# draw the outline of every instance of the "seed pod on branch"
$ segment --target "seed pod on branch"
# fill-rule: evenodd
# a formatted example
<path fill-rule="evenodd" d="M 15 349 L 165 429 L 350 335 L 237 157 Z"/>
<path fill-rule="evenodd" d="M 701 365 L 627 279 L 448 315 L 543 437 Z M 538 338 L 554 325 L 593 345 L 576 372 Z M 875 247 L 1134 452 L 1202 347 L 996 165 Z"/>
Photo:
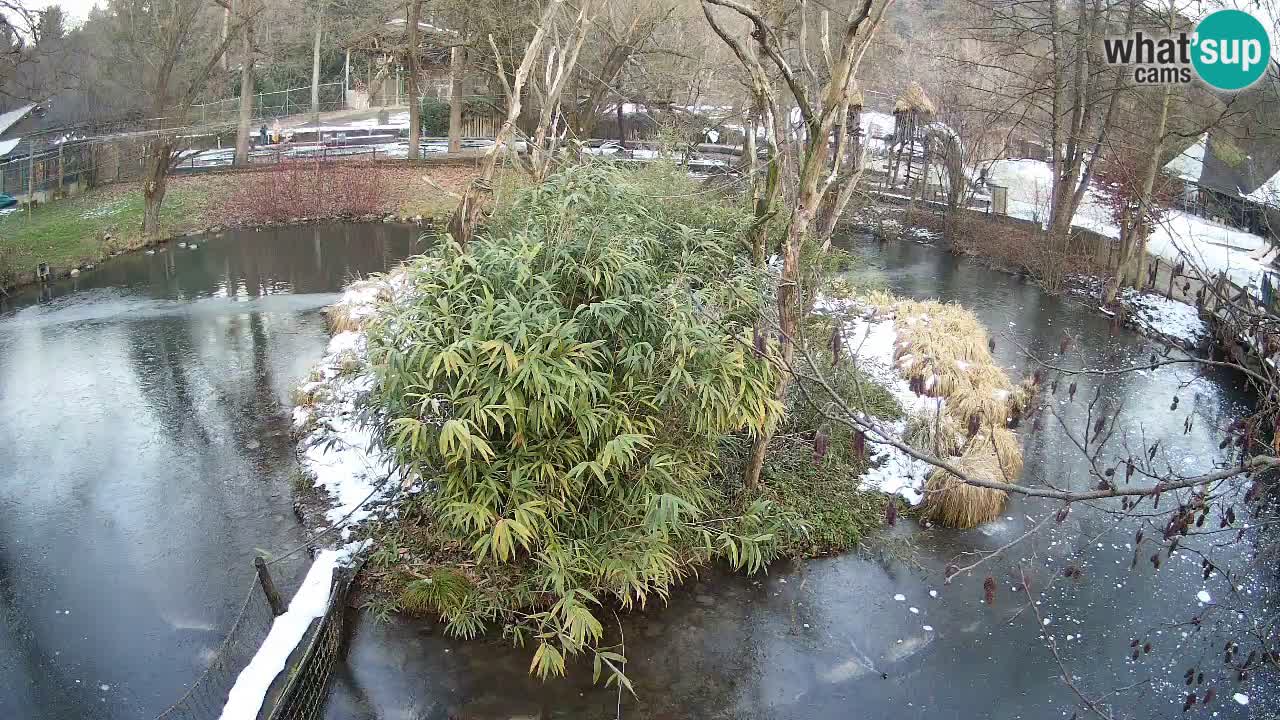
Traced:
<path fill-rule="evenodd" d="M 1209 688 L 1205 691 L 1202 703 L 1203 705 L 1207 706 L 1212 703 L 1216 695 L 1216 690 L 1213 688 Z"/>
<path fill-rule="evenodd" d="M 831 349 L 833 366 L 838 366 L 842 361 L 844 354 L 844 342 L 841 327 L 838 322 L 833 331 L 831 338 Z"/>
<path fill-rule="evenodd" d="M 996 582 L 992 576 L 987 576 L 984 581 L 984 600 L 986 604 L 990 605 L 994 604 L 996 588 Z"/>
<path fill-rule="evenodd" d="M 896 525 L 898 514 L 897 501 L 891 497 L 886 504 L 885 517 L 886 524 L 891 527 Z"/>
<path fill-rule="evenodd" d="M 995 349 L 995 342 L 994 338 L 988 338 L 988 348 L 990 352 L 994 353 Z"/>
<path fill-rule="evenodd" d="M 1069 395 L 1069 401 L 1073 401 L 1077 390 L 1077 383 L 1073 380 L 1070 384 L 1068 389 Z"/>
<path fill-rule="evenodd" d="M 753 328 L 753 340 L 754 352 L 756 359 L 762 359 L 765 353 L 765 339 L 764 334 L 761 333 L 758 327 Z"/>
<path fill-rule="evenodd" d="M 826 456 L 829 446 L 829 436 L 827 432 L 824 428 L 819 428 L 815 434 L 813 455 L 815 463 L 821 462 Z"/>
<path fill-rule="evenodd" d="M 1070 511 L 1070 505 L 1064 507 L 1057 511 L 1055 518 L 1055 521 L 1060 524 L 1066 520 Z"/>
<path fill-rule="evenodd" d="M 1176 411 L 1179 402 L 1179 398 L 1175 395 L 1170 406 L 1170 411 Z"/>

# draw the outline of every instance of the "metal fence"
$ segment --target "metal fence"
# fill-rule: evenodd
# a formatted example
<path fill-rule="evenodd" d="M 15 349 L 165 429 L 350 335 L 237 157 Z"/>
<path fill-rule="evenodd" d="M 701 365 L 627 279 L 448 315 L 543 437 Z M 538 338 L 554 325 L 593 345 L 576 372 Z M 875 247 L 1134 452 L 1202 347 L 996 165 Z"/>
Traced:
<path fill-rule="evenodd" d="M 311 100 L 311 86 L 306 86 L 265 93 L 257 93 L 254 97 L 252 115 L 254 119 L 259 120 L 316 112 Z M 201 125 L 215 123 L 233 122 L 239 118 L 240 98 L 234 97 L 191 106 L 190 122 Z M 319 112 L 326 112 L 345 109 L 345 90 L 342 82 L 324 83 L 319 86 Z"/>
<path fill-rule="evenodd" d="M 347 599 L 350 587 L 359 568 L 358 566 L 350 568 L 339 568 L 336 572 L 326 613 L 319 620 L 311 639 L 270 714 L 267 720 L 319 720 L 323 715 L 331 674 L 341 654 L 345 627 Z"/>
<path fill-rule="evenodd" d="M 322 717 L 330 675 L 342 651 L 348 593 L 360 566 L 358 562 L 354 567 L 340 567 L 335 572 L 326 613 L 314 623 L 304 638 L 305 650 L 282 671 L 283 683 L 277 693 L 269 693 L 266 702 L 267 709 L 258 714 L 270 720 L 317 720 Z M 255 655 L 270 631 L 275 617 L 258 578 L 254 577 L 250 583 L 242 606 L 211 664 L 182 697 L 158 716 L 155 720 L 217 720 L 240 673 Z"/>
<path fill-rule="evenodd" d="M 267 636 L 275 617 L 265 596 L 255 577 L 249 584 L 240 610 L 209 665 L 180 699 L 158 716 L 157 720 L 218 720 L 229 694 L 239 674 L 254 656 Z"/>
<path fill-rule="evenodd" d="M 85 180 L 92 180 L 93 161 L 92 148 L 89 143 L 65 143 L 55 148 L 0 163 L 0 192 L 12 195 L 26 195 L 36 192 L 47 192 L 61 190 L 68 185 Z"/>

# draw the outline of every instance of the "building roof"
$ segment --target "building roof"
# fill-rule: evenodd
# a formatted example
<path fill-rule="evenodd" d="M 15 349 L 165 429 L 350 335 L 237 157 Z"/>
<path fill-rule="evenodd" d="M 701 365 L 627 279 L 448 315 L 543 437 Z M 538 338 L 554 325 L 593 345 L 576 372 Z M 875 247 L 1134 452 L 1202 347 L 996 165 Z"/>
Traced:
<path fill-rule="evenodd" d="M 27 115 L 35 106 L 35 104 L 29 104 L 4 113 L 0 113 L 0 136 L 11 127 Z"/>
<path fill-rule="evenodd" d="M 1165 165 L 1165 170 L 1168 174 L 1186 181 L 1198 183 L 1203 171 L 1204 157 L 1208 139 L 1208 133 L 1203 133 L 1198 140 L 1180 152 Z"/>

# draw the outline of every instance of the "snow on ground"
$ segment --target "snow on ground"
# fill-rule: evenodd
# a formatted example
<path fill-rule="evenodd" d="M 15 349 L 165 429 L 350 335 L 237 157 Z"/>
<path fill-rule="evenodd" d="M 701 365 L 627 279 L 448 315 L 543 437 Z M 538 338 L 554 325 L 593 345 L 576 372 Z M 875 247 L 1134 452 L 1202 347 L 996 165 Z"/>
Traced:
<path fill-rule="evenodd" d="M 376 378 L 368 364 L 366 334 L 359 330 L 339 332 L 331 338 L 325 355 L 314 369 L 318 379 L 303 385 L 300 392 L 314 400 L 313 404 L 295 407 L 293 413 L 294 428 L 307 431 L 300 444 L 302 469 L 331 498 L 331 506 L 325 515 L 331 525 L 343 524 L 342 537 L 349 538 L 353 527 L 378 514 L 402 486 L 404 479 L 397 470 L 392 453 L 380 445 L 375 420 L 364 411 L 363 403 L 376 385 Z M 334 305 L 343 307 L 351 320 L 363 321 L 375 312 L 379 298 L 388 293 L 394 298 L 403 296 L 408 289 L 402 273 L 380 279 L 354 283 Z"/>
<path fill-rule="evenodd" d="M 1200 269 L 1208 277 L 1224 271 L 1235 283 L 1245 286 L 1260 287 L 1262 273 L 1270 267 L 1250 256 L 1267 242 L 1259 236 L 1173 209 L 1153 232 L 1148 241 L 1148 252 L 1171 262 L 1186 259 L 1188 266 Z M 1042 223 L 1047 221 L 1052 182 L 1052 171 L 1048 164 L 1037 159 L 997 160 L 991 164 L 988 176 L 990 183 L 1008 188 L 1008 215 Z M 1073 220 L 1074 225 L 1113 238 L 1119 238 L 1119 229 L 1110 216 L 1109 210 L 1091 188 L 1085 195 Z"/>
<path fill-rule="evenodd" d="M 1175 263 L 1184 258 L 1188 265 L 1201 269 L 1208 277 L 1224 271 L 1233 282 L 1245 287 L 1260 287 L 1262 274 L 1271 267 L 1251 256 L 1267 242 L 1264 238 L 1193 215 L 1176 211 L 1168 214 L 1167 218 L 1156 227 L 1148 239 L 1148 253 Z"/>
<path fill-rule="evenodd" d="M 274 619 L 267 637 L 247 666 L 239 674 L 220 715 L 220 720 L 250 720 L 258 716 L 266 695 L 273 681 L 285 667 L 288 659 L 305 635 L 313 620 L 324 615 L 327 610 L 334 571 L 339 567 L 347 565 L 355 554 L 363 550 L 367 542 L 349 544 L 339 549 L 320 551 L 285 613 Z"/>
<path fill-rule="evenodd" d="M 846 326 L 845 336 L 847 346 L 859 370 L 876 383 L 888 389 L 905 411 L 904 418 L 891 422 L 877 421 L 877 426 L 898 441 L 906 436 L 908 417 L 940 412 L 943 400 L 916 394 L 898 371 L 893 357 L 897 336 L 894 319 L 885 317 L 862 317 Z M 862 478 L 863 487 L 901 496 L 912 504 L 918 504 L 922 498 L 922 488 L 933 467 L 896 448 L 868 437 L 873 466 Z M 827 304 L 826 309 L 835 309 L 834 304 Z"/>
<path fill-rule="evenodd" d="M 1128 288 L 1121 294 L 1121 301 L 1128 308 L 1129 318 L 1142 327 L 1159 335 L 1197 345 L 1209 336 L 1208 328 L 1200 316 L 1197 308 L 1155 293 L 1141 292 Z"/>

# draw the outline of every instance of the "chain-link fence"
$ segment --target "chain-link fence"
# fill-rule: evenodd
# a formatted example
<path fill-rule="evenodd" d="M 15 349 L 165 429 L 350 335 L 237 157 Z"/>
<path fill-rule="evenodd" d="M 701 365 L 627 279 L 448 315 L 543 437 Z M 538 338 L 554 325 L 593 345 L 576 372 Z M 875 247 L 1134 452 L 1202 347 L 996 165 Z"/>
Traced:
<path fill-rule="evenodd" d="M 191 686 L 187 693 L 158 716 L 157 720 L 218 720 L 231 689 L 240 673 L 257 652 L 269 632 L 275 617 L 265 595 L 255 578 L 248 586 L 241 608 L 222 643 L 216 651 L 210 664 Z"/>
<path fill-rule="evenodd" d="M 257 716 L 271 720 L 316 720 L 322 716 L 330 675 L 342 649 L 348 592 L 359 568 L 357 564 L 353 567 L 340 567 L 335 571 L 326 613 L 314 622 L 304 639 L 305 650 L 283 670 L 276 683 L 266 699 L 266 708 Z M 271 629 L 275 616 L 257 577 L 250 583 L 240 610 L 208 667 L 181 698 L 158 716 L 155 720 L 218 720 L 239 675 L 257 653 Z"/>
<path fill-rule="evenodd" d="M 318 112 L 312 104 L 311 85 L 277 91 L 254 94 L 252 117 L 258 120 Z M 199 125 L 233 122 L 239 118 L 240 97 L 233 97 L 192 106 L 189 117 L 191 123 Z M 342 81 L 319 85 L 319 113 L 340 110 L 345 107 L 345 93 Z"/>
<path fill-rule="evenodd" d="M 92 178 L 93 162 L 92 149 L 89 143 L 65 143 L 55 148 L 0 163 L 0 192 L 16 196 L 61 190 L 82 180 L 88 183 Z"/>
<path fill-rule="evenodd" d="M 326 613 L 321 618 L 295 670 L 291 675 L 268 719 L 273 720 L 317 720 L 322 717 L 332 671 L 342 652 L 348 593 L 359 566 L 351 568 L 341 568 L 336 572 Z"/>

